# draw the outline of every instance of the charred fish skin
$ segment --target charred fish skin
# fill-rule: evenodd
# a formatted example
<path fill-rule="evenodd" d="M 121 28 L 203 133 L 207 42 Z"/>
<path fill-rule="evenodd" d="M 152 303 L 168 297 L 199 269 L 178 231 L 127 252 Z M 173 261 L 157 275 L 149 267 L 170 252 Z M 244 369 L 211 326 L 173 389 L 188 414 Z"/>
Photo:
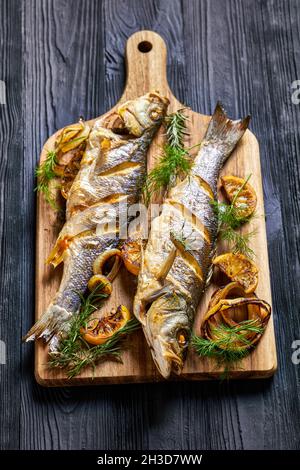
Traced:
<path fill-rule="evenodd" d="M 157 92 L 150 92 L 143 96 L 125 103 L 118 108 L 117 113 L 123 124 L 123 135 L 105 127 L 105 119 L 99 119 L 95 124 L 90 134 L 86 150 L 81 162 L 81 166 L 68 195 L 66 215 L 66 222 L 48 259 L 55 267 L 62 262 L 64 263 L 63 275 L 59 289 L 46 311 L 25 336 L 24 341 L 30 341 L 40 338 L 50 342 L 50 350 L 57 349 L 59 338 L 67 333 L 72 316 L 77 313 L 80 306 L 80 295 L 85 293 L 88 281 L 92 274 L 92 266 L 96 256 L 108 249 L 116 247 L 119 241 L 118 237 L 121 213 L 127 203 L 138 202 L 141 192 L 141 181 L 146 173 L 147 151 L 165 115 L 169 101 Z"/>
<path fill-rule="evenodd" d="M 193 164 L 190 174 L 186 178 L 171 189 L 163 204 L 161 214 L 152 221 L 150 236 L 143 256 L 137 291 L 134 301 L 134 314 L 140 320 L 155 363 L 162 376 L 168 378 L 172 372 L 181 373 L 191 333 L 196 310 L 206 285 L 206 281 L 216 243 L 218 223 L 211 203 L 217 196 L 217 182 L 221 168 L 248 127 L 250 116 L 242 120 L 233 121 L 228 118 L 221 104 L 218 103 L 210 122 L 205 136 Z"/>

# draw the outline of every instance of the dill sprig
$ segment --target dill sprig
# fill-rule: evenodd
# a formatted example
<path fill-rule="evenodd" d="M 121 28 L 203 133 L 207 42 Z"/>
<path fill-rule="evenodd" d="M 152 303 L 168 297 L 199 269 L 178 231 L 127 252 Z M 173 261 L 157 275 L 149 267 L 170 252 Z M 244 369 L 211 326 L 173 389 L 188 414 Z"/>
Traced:
<path fill-rule="evenodd" d="M 224 366 L 226 368 L 234 363 L 241 361 L 244 358 L 251 352 L 251 342 L 247 337 L 248 333 L 262 334 L 264 329 L 257 320 L 245 320 L 234 326 L 230 326 L 223 324 L 213 328 L 212 332 L 217 339 L 212 340 L 194 335 L 192 337 L 192 345 L 199 356 L 203 357 L 214 358 L 217 362 L 218 366 Z M 239 346 L 235 343 L 239 343 Z M 242 344 L 245 347 L 241 347 Z"/>
<path fill-rule="evenodd" d="M 187 134 L 186 125 L 187 118 L 184 114 L 184 109 L 181 109 L 165 117 L 166 135 L 167 141 L 163 147 L 159 161 L 155 167 L 149 172 L 144 185 L 144 197 L 147 203 L 149 203 L 151 196 L 162 189 L 166 189 L 173 184 L 178 176 L 187 174 L 191 167 L 191 163 L 188 150 L 184 148 L 184 138 Z"/>
<path fill-rule="evenodd" d="M 37 185 L 35 189 L 36 190 L 43 193 L 46 200 L 51 206 L 52 208 L 57 209 L 56 202 L 51 190 L 50 185 L 50 181 L 54 179 L 56 175 L 54 171 L 54 167 L 58 164 L 56 152 L 54 150 L 48 151 L 46 157 L 45 161 L 38 166 L 35 171 L 35 174 L 38 179 Z"/>
<path fill-rule="evenodd" d="M 192 165 L 188 159 L 188 152 L 182 149 L 176 148 L 166 144 L 163 149 L 163 153 L 157 166 L 148 174 L 144 188 L 144 192 L 147 203 L 153 194 L 159 191 L 163 188 L 170 186 L 179 174 L 186 174 Z"/>
<path fill-rule="evenodd" d="M 197 241 L 196 237 L 192 237 L 188 234 L 185 234 L 184 232 L 185 220 L 184 222 L 181 231 L 176 231 L 176 232 L 172 230 L 170 232 L 170 237 L 171 241 L 175 244 L 176 242 L 180 243 L 184 250 L 184 251 L 191 252 L 197 248 Z"/>
<path fill-rule="evenodd" d="M 131 333 L 140 327 L 140 323 L 134 318 L 129 320 L 121 329 L 117 330 L 107 342 L 96 346 L 90 346 L 83 338 L 80 333 L 81 328 L 86 328 L 87 323 L 91 316 L 99 307 L 102 300 L 108 296 L 99 292 L 102 286 L 98 286 L 95 290 L 86 297 L 81 296 L 81 307 L 79 313 L 73 317 L 68 336 L 62 340 L 58 351 L 49 354 L 50 358 L 48 365 L 53 368 L 61 368 L 65 369 L 69 378 L 71 378 L 79 374 L 82 369 L 89 366 L 95 369 L 96 364 L 109 357 L 113 357 L 121 362 L 121 346 L 125 336 Z"/>
<path fill-rule="evenodd" d="M 249 180 L 251 176 L 250 174 L 236 193 L 231 203 L 221 202 L 213 200 L 211 203 L 214 211 L 218 218 L 218 231 L 220 239 L 226 241 L 231 244 L 231 248 L 233 252 L 239 252 L 251 258 L 254 258 L 254 252 L 250 246 L 250 241 L 256 232 L 255 230 L 246 234 L 242 234 L 236 231 L 238 229 L 244 224 L 254 217 L 254 213 L 246 217 L 242 215 L 242 208 L 235 206 L 235 203 L 237 198 Z"/>
<path fill-rule="evenodd" d="M 219 236 L 221 240 L 223 240 L 227 242 L 231 245 L 231 249 L 233 253 L 241 253 L 250 258 L 254 258 L 255 254 L 254 250 L 250 246 L 250 242 L 252 237 L 256 234 L 256 230 L 254 230 L 245 234 L 241 234 L 230 227 L 226 227 L 225 229 L 221 228 L 219 232 Z"/>

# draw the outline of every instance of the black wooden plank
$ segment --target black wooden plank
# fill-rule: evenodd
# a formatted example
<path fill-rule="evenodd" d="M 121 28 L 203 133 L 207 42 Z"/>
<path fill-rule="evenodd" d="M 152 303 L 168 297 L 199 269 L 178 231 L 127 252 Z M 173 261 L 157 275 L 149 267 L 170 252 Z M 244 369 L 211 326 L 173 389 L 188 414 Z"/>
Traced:
<path fill-rule="evenodd" d="M 23 333 L 28 330 L 34 319 L 34 302 L 35 216 L 34 171 L 43 143 L 56 129 L 78 120 L 79 116 L 90 118 L 102 114 L 105 110 L 102 29 L 102 3 L 96 0 L 88 1 L 38 1 L 30 0 L 22 3 L 23 13 L 23 31 L 24 71 L 23 94 L 24 132 L 24 167 L 23 214 L 27 229 L 22 238 L 24 275 L 23 316 Z M 92 440 L 94 425 L 87 426 L 85 411 L 89 409 L 89 402 L 91 395 L 88 391 L 46 390 L 36 384 L 33 375 L 33 349 L 27 345 L 23 345 L 22 405 L 21 411 L 20 447 L 24 449 L 51 449 L 79 448 Z M 97 391 L 93 390 L 92 394 L 97 395 Z M 92 414 L 90 418 L 93 424 Z"/>
<path fill-rule="evenodd" d="M 0 340 L 5 343 L 6 353 L 6 365 L 0 363 L 0 414 L 1 418 L 0 435 L 0 448 L 7 449 L 17 448 L 19 444 L 20 388 L 20 347 L 22 304 L 21 295 L 23 291 L 22 280 L 22 243 L 23 225 L 21 209 L 22 201 L 22 149 L 21 66 L 21 14 L 20 3 L 16 0 L 8 2 L 0 2 L 0 80 L 4 81 L 6 90 L 6 97 L 2 86 L 0 110 L 0 265 L 1 272 L 0 281 Z"/>
<path fill-rule="evenodd" d="M 260 143 L 267 222 L 268 239 L 274 308 L 279 357 L 279 371 L 273 380 L 263 384 L 235 384 L 229 386 L 231 400 L 222 395 L 221 399 L 223 411 L 227 409 L 230 417 L 237 417 L 233 431 L 241 440 L 242 448 L 294 448 L 299 430 L 299 405 L 297 384 L 298 370 L 291 362 L 291 344 L 299 331 L 298 299 L 299 253 L 296 243 L 299 232 L 299 198 L 296 202 L 297 188 L 299 184 L 299 135 L 298 131 L 299 111 L 291 102 L 291 82 L 297 78 L 297 52 L 299 45 L 299 19 L 296 2 L 230 1 L 214 0 L 210 2 L 189 2 L 189 11 L 184 9 L 186 50 L 194 50 L 195 54 L 186 63 L 188 87 L 192 92 L 192 106 L 203 113 L 211 111 L 217 99 L 221 99 L 232 114 L 237 117 L 249 112 L 253 115 L 251 126 Z M 218 435 L 217 430 L 224 427 L 224 417 L 214 415 L 209 407 L 205 420 L 210 419 L 215 428 L 214 436 Z M 295 414 L 292 420 L 286 410 L 292 405 Z M 201 87 L 196 86 L 201 76 Z M 216 441 L 217 448 L 222 443 Z"/>
<path fill-rule="evenodd" d="M 0 10 L 3 26 L 0 31 L 1 74 L 8 83 L 8 106 L 0 105 L 1 149 L 0 175 L 1 223 L 1 294 L 0 339 L 7 340 L 9 367 L 0 365 L 1 409 L 0 445 L 4 448 L 18 448 L 25 448 L 86 449 L 183 448 L 221 449 L 264 448 L 299 448 L 299 368 L 291 363 L 291 343 L 299 334 L 299 211 L 299 106 L 292 105 L 290 84 L 299 77 L 299 40 L 300 18 L 298 0 L 164 0 L 88 1 L 70 0 L 29 0 L 22 2 L 2 0 Z M 24 333 L 32 322 L 34 297 L 34 238 L 35 211 L 33 171 L 44 140 L 55 130 L 83 115 L 91 118 L 110 108 L 120 96 L 124 85 L 124 48 L 127 37 L 139 29 L 152 29 L 162 35 L 169 45 L 168 72 L 170 85 L 176 96 L 199 112 L 210 113 L 218 98 L 222 99 L 232 116 L 238 117 L 250 111 L 253 116 L 251 127 L 260 140 L 275 319 L 279 357 L 279 371 L 273 380 L 238 383 L 207 383 L 157 384 L 46 390 L 36 385 L 33 376 L 33 349 L 27 346 L 22 347 L 22 360 L 20 365 L 20 322 Z M 23 115 L 24 149 L 20 172 L 16 172 L 21 160 L 21 71 L 23 71 Z M 21 38 L 20 5 L 23 11 L 23 63 L 20 52 Z"/>

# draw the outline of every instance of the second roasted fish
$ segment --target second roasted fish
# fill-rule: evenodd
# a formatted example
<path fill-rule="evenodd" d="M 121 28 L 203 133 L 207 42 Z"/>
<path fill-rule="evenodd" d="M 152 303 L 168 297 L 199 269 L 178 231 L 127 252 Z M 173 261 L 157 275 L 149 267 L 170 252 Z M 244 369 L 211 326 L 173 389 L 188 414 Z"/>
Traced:
<path fill-rule="evenodd" d="M 208 129 L 190 173 L 184 180 L 171 189 L 163 205 L 161 214 L 153 220 L 149 239 L 143 257 L 141 269 L 138 280 L 138 287 L 134 302 L 134 314 L 140 320 L 155 363 L 163 377 L 168 378 L 172 371 L 177 373 L 181 372 L 192 329 L 196 309 L 205 288 L 207 276 L 210 268 L 217 237 L 217 219 L 210 202 L 217 197 L 217 180 L 222 166 L 248 127 L 249 117 L 238 121 L 229 120 L 221 105 L 218 104 L 210 122 Z"/>

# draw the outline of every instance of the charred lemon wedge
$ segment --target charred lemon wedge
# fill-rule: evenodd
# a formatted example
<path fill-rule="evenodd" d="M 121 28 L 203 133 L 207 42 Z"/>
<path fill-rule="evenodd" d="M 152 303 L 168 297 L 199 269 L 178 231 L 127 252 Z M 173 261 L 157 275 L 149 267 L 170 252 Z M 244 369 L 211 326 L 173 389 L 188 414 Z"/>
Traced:
<path fill-rule="evenodd" d="M 123 243 L 121 250 L 121 255 L 125 266 L 127 270 L 131 273 L 136 276 L 139 274 L 141 262 L 141 256 L 142 242 L 139 240 L 128 239 Z"/>
<path fill-rule="evenodd" d="M 120 305 L 117 309 L 112 309 L 110 313 L 100 318 L 94 318 L 90 320 L 87 324 L 86 328 L 81 328 L 80 333 L 84 340 L 90 344 L 95 345 L 99 345 L 104 343 L 110 339 L 115 333 L 124 327 L 131 317 L 131 313 L 124 305 Z"/>
<path fill-rule="evenodd" d="M 258 282 L 258 269 L 254 263 L 248 258 L 244 255 L 240 253 L 233 253 L 229 252 L 216 257 L 213 261 L 214 265 L 219 267 L 226 275 L 230 280 L 238 282 L 244 289 L 245 293 L 248 294 L 254 292 L 257 286 Z"/>
<path fill-rule="evenodd" d="M 257 202 L 257 197 L 255 191 L 251 185 L 245 180 L 236 176 L 230 175 L 225 176 L 221 177 L 221 186 L 223 189 L 227 198 L 233 205 L 237 210 L 240 218 L 249 218 L 254 212 L 256 208 Z"/>
<path fill-rule="evenodd" d="M 90 292 L 92 292 L 96 289 L 98 289 L 104 294 L 108 296 L 112 293 L 112 285 L 110 281 L 108 280 L 106 276 L 99 274 L 97 274 L 92 276 L 88 282 L 88 288 Z"/>

